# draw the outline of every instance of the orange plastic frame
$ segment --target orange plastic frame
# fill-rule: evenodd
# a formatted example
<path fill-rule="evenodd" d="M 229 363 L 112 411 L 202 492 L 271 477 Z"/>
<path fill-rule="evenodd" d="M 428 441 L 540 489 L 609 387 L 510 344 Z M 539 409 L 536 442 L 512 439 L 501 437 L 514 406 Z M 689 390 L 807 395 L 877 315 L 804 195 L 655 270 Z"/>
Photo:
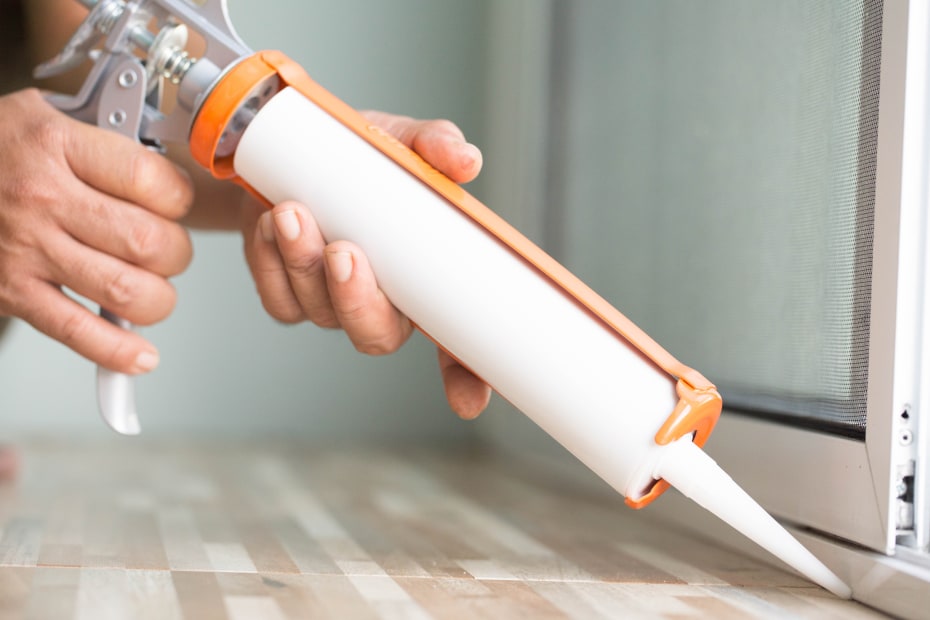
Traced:
<path fill-rule="evenodd" d="M 299 65 L 278 51 L 263 51 L 243 59 L 226 74 L 204 101 L 191 129 L 190 146 L 194 158 L 217 178 L 233 180 L 257 195 L 234 171 L 232 156 L 217 158 L 215 154 L 223 131 L 257 83 L 273 75 L 279 76 L 281 87 L 292 87 L 434 190 L 529 263 L 597 318 L 617 333 L 665 372 L 677 379 L 678 404 L 654 437 L 657 444 L 664 445 L 691 433 L 697 446 L 704 446 L 720 415 L 723 401 L 714 385 L 698 372 L 680 362 L 631 321 L 563 266 L 548 255 L 499 216 L 388 133 L 370 123 L 359 113 L 313 81 Z M 626 503 L 633 508 L 640 508 L 650 503 L 668 488 L 668 482 L 659 479 L 642 498 L 636 499 L 626 498 Z"/>

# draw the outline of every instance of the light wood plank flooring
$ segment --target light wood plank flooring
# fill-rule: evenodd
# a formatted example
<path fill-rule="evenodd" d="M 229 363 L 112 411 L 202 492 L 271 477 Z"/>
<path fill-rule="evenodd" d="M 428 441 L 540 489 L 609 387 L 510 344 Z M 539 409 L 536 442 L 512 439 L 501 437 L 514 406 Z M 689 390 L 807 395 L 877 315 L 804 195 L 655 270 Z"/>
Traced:
<path fill-rule="evenodd" d="M 21 446 L 23 470 L 18 481 L 0 488 L 0 618 L 158 619 L 457 618 L 816 618 L 861 619 L 882 617 L 857 603 L 842 601 L 802 579 L 656 523 L 649 510 L 633 511 L 583 468 L 527 461 L 461 448 L 384 447 L 278 444 L 170 444 L 118 438 L 97 444 L 33 443 Z"/>

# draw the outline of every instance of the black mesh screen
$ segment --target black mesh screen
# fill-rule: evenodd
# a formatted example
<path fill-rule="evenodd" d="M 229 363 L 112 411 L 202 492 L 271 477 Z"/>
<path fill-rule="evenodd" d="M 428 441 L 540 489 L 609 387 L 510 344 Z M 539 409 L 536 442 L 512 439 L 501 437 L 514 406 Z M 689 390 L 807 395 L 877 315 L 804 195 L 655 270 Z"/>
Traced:
<path fill-rule="evenodd" d="M 770 2 L 766 0 L 666 0 L 659 2 L 595 0 L 560 5 L 552 31 L 559 54 L 552 64 L 552 129 L 555 139 L 550 154 L 548 248 L 677 357 L 701 371 L 721 388 L 727 407 L 856 437 L 864 437 L 868 364 L 872 239 L 881 45 L 881 0 Z"/>
<path fill-rule="evenodd" d="M 881 60 L 882 0 L 857 3 L 852 14 L 861 24 L 861 52 L 858 63 L 851 63 L 850 72 L 836 91 L 858 109 L 858 122 L 843 129 L 857 136 L 855 176 L 841 179 L 836 194 L 841 194 L 844 203 L 832 223 L 837 233 L 834 243 L 851 249 L 830 269 L 852 269 L 852 277 L 841 286 L 831 289 L 826 283 L 822 302 L 832 309 L 823 328 L 834 336 L 826 339 L 828 358 L 838 361 L 824 366 L 824 379 L 831 391 L 846 397 L 793 397 L 789 394 L 763 393 L 737 385 L 728 386 L 725 381 L 721 387 L 730 404 L 761 415 L 780 417 L 793 423 L 856 437 L 864 437 L 866 428 L 866 408 L 868 373 L 872 261 L 872 239 L 875 198 L 875 182 Z"/>

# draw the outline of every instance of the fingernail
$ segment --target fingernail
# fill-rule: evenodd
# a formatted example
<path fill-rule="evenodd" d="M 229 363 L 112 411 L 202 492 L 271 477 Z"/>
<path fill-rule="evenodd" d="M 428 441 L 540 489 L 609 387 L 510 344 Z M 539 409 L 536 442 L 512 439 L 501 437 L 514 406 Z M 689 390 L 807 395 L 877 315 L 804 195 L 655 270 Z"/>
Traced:
<path fill-rule="evenodd" d="M 273 225 L 270 212 L 266 212 L 261 215 L 259 219 L 259 226 L 262 237 L 265 242 L 270 243 L 274 241 L 274 236 Z"/>
<path fill-rule="evenodd" d="M 158 366 L 159 362 L 159 354 L 155 351 L 142 351 L 137 357 L 135 361 L 135 367 L 138 372 L 149 372 Z"/>
<path fill-rule="evenodd" d="M 288 209 L 280 212 L 275 215 L 275 224 L 279 233 L 286 239 L 290 241 L 296 240 L 300 233 L 300 224 L 296 213 L 293 209 Z"/>
<path fill-rule="evenodd" d="M 343 283 L 348 281 L 352 275 L 353 267 L 353 258 L 351 253 L 346 251 L 333 251 L 326 254 L 329 272 L 336 282 Z"/>
<path fill-rule="evenodd" d="M 480 151 L 476 146 L 470 143 L 464 143 L 462 147 L 462 154 L 460 158 L 460 164 L 465 169 L 472 169 L 481 156 Z"/>

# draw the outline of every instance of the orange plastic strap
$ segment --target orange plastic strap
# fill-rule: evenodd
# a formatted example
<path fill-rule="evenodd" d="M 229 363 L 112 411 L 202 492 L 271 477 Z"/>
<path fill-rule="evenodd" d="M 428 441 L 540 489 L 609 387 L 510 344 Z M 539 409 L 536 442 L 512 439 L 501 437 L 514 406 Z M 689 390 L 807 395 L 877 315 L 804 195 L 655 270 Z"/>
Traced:
<path fill-rule="evenodd" d="M 722 401 L 714 385 L 698 372 L 680 362 L 613 306 L 499 216 L 388 133 L 370 123 L 359 113 L 312 80 L 298 64 L 276 51 L 264 51 L 244 59 L 228 72 L 203 103 L 191 131 L 191 151 L 197 161 L 219 178 L 231 178 L 248 188 L 235 174 L 230 157 L 215 161 L 214 154 L 223 130 L 256 83 L 275 73 L 279 76 L 283 85 L 291 86 L 344 125 L 426 184 L 537 269 L 587 310 L 621 336 L 661 369 L 678 380 L 676 387 L 680 402 L 655 437 L 656 443 L 663 445 L 692 433 L 695 444 L 703 446 L 720 415 Z M 668 486 L 660 480 L 647 495 L 636 500 L 626 499 L 629 505 L 639 508 L 651 502 Z"/>

